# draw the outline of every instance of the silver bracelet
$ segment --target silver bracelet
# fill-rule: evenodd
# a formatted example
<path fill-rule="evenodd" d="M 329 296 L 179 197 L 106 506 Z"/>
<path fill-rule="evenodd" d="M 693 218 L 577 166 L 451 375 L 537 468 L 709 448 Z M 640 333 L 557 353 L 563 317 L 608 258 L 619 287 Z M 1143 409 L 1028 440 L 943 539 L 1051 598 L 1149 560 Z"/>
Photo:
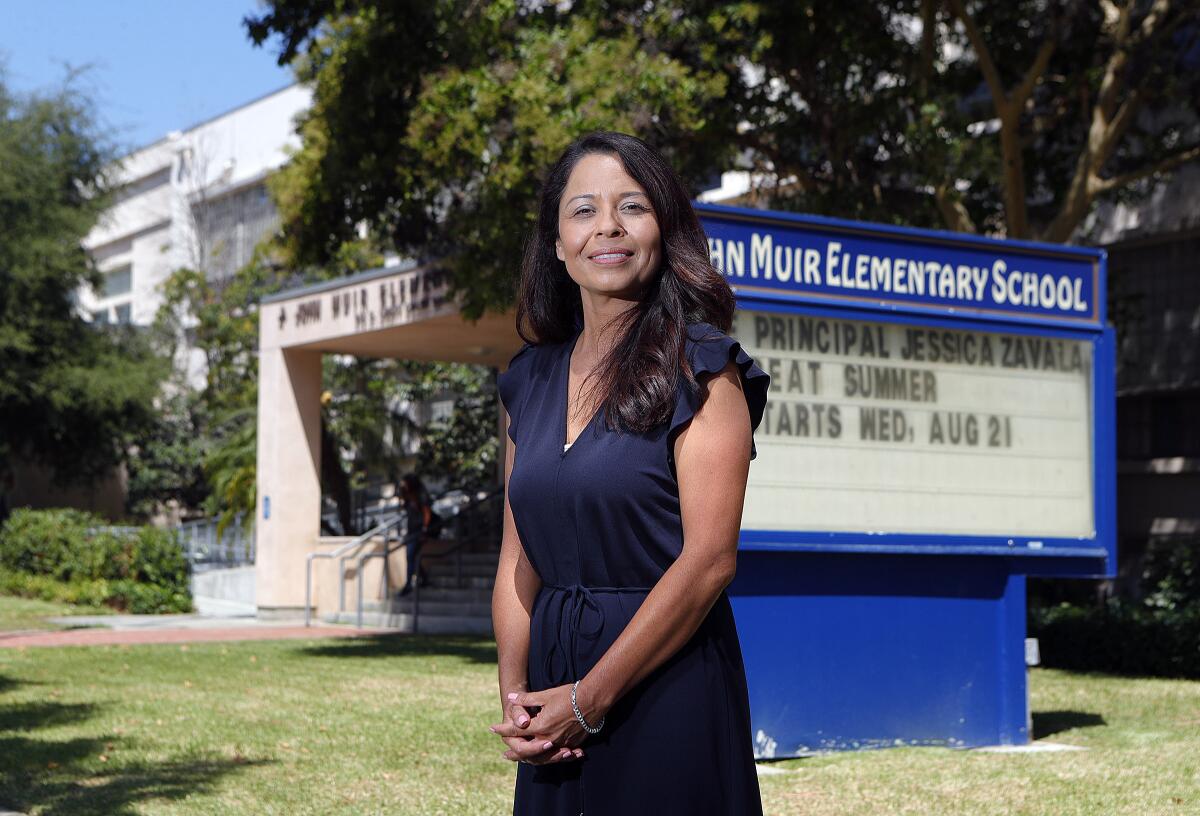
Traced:
<path fill-rule="evenodd" d="M 594 727 L 590 726 L 584 718 L 576 702 L 576 689 L 580 681 L 578 680 L 572 685 L 571 694 L 571 704 L 576 718 L 579 723 L 586 732 L 593 735 L 599 733 L 603 726 L 606 718 L 602 717 L 598 725 Z"/>

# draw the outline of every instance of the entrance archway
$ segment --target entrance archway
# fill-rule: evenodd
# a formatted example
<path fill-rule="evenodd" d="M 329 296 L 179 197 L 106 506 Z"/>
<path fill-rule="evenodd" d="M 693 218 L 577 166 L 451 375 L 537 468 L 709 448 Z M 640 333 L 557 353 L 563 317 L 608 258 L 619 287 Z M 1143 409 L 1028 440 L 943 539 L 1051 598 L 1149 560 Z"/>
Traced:
<path fill-rule="evenodd" d="M 402 270 L 383 269 L 280 293 L 264 300 L 260 312 L 260 344 L 257 440 L 256 600 L 260 619 L 303 616 L 305 601 L 305 567 L 307 555 L 320 550 L 321 470 L 320 428 L 323 354 L 336 354 L 505 366 L 520 345 L 512 314 L 486 315 L 473 324 L 463 319 L 458 302 L 448 297 L 446 272 L 433 265 Z M 328 579 L 318 592 L 318 604 L 332 592 Z M 506 441 L 498 411 L 496 420 L 499 439 Z"/>

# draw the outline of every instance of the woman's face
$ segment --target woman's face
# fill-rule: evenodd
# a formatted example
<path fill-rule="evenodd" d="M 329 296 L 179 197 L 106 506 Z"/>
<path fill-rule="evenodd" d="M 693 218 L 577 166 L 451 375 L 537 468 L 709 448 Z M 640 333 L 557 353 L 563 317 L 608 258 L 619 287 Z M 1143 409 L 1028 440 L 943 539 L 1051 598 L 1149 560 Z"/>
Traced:
<path fill-rule="evenodd" d="M 578 161 L 570 174 L 559 208 L 556 253 L 575 282 L 593 294 L 636 300 L 656 276 L 661 259 L 661 240 L 657 216 L 643 187 L 628 174 L 616 156 L 607 154 L 588 154 Z"/>

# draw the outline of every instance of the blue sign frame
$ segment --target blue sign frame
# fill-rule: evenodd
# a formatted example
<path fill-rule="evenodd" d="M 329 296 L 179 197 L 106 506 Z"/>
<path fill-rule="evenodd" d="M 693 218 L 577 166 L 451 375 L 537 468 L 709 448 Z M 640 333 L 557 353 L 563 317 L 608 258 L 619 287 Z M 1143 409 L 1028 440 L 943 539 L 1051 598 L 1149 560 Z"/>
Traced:
<path fill-rule="evenodd" d="M 742 308 L 825 317 L 1018 334 L 1092 343 L 1092 468 L 1094 536 L 1074 538 L 742 529 L 740 543 L 742 550 L 771 551 L 1001 556 L 1009 560 L 1012 572 L 1040 575 L 1114 577 L 1116 569 L 1115 332 L 1106 322 L 1106 254 L 1103 250 L 987 238 L 954 233 L 698 203 L 694 205 L 708 236 L 714 265 L 723 270 Z"/>

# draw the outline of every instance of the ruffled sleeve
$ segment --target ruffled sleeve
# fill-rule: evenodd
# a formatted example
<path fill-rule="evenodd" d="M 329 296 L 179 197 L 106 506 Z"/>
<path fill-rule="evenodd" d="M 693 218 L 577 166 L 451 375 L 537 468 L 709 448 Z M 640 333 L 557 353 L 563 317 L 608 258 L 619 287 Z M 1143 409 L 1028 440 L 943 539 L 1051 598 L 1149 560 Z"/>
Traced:
<path fill-rule="evenodd" d="M 497 385 L 500 398 L 510 418 L 508 435 L 516 443 L 516 435 L 523 406 L 528 395 L 527 387 L 534 346 L 525 342 L 511 359 L 506 369 L 497 376 Z"/>
<path fill-rule="evenodd" d="M 695 378 L 699 381 L 702 376 L 720 372 L 731 359 L 735 362 L 741 378 L 743 391 L 748 403 L 752 433 L 751 444 L 751 459 L 756 458 L 757 452 L 753 439 L 753 432 L 761 422 L 766 406 L 770 377 L 741 346 L 739 342 L 707 322 L 689 325 L 686 349 Z M 690 420 L 700 408 L 700 397 L 691 393 L 685 383 L 681 382 L 677 393 L 676 404 L 667 437 L 672 447 L 675 433 Z"/>

